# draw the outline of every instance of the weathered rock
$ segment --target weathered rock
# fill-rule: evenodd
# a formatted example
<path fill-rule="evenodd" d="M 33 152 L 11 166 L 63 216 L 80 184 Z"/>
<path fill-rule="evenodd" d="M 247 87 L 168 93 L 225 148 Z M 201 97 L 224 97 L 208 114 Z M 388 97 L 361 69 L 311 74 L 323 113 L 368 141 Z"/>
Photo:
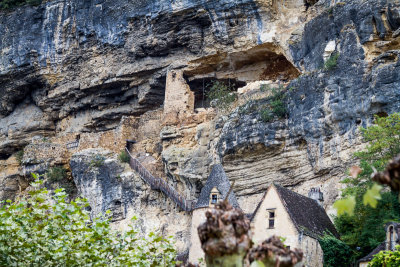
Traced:
<path fill-rule="evenodd" d="M 160 231 L 164 236 L 173 235 L 177 242 L 177 246 L 180 252 L 184 254 L 189 245 L 189 239 L 191 217 L 188 213 L 182 212 L 167 198 L 162 193 L 153 190 L 138 177 L 138 175 L 132 172 L 127 164 L 120 163 L 116 158 L 109 157 L 113 155 L 108 151 L 97 149 L 90 149 L 79 152 L 73 155 L 70 162 L 73 177 L 79 194 L 88 199 L 93 216 L 98 216 L 110 209 L 114 226 L 120 229 L 125 229 L 135 215 L 138 219 L 138 225 L 143 232 Z"/>

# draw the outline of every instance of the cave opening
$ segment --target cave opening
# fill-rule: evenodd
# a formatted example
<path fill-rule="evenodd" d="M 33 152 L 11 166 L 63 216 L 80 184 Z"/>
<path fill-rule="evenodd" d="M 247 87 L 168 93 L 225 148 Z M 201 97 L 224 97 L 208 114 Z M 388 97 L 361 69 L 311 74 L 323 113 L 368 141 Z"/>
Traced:
<path fill-rule="evenodd" d="M 195 98 L 194 108 L 210 108 L 210 99 L 208 98 L 208 94 L 213 84 L 218 81 L 226 86 L 231 89 L 232 92 L 237 92 L 238 88 L 245 86 L 247 83 L 234 78 L 227 78 L 219 79 L 215 77 L 192 77 L 184 76 L 184 77 L 192 92 L 194 92 Z"/>

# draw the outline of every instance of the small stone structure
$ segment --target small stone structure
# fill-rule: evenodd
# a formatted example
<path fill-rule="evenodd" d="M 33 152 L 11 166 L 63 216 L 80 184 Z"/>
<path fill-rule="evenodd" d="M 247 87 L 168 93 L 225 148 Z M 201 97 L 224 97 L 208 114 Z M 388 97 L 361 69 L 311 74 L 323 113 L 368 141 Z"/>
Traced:
<path fill-rule="evenodd" d="M 165 120 L 164 123 L 168 123 L 169 121 L 173 121 L 180 117 L 184 114 L 194 112 L 195 97 L 194 92 L 192 92 L 189 86 L 184 79 L 182 70 L 170 70 L 167 75 L 165 93 L 164 112 L 164 116 Z"/>
<path fill-rule="evenodd" d="M 389 250 L 394 251 L 396 245 L 400 245 L 399 236 L 400 238 L 400 223 L 392 222 L 390 222 L 385 224 L 386 239 L 380 244 L 370 253 L 358 261 L 358 266 L 361 267 L 367 267 L 370 261 L 372 260 L 373 256 L 381 251 L 385 250 Z"/>

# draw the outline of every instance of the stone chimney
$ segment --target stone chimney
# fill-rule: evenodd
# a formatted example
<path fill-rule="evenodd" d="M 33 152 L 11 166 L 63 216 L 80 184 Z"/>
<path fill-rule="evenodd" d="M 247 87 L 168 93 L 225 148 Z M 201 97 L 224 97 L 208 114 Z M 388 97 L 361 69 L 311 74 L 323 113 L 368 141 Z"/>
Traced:
<path fill-rule="evenodd" d="M 319 205 L 323 206 L 323 200 L 324 202 L 323 194 L 320 189 L 321 188 L 317 187 L 315 188 L 311 188 L 308 194 L 308 197 L 317 201 Z"/>

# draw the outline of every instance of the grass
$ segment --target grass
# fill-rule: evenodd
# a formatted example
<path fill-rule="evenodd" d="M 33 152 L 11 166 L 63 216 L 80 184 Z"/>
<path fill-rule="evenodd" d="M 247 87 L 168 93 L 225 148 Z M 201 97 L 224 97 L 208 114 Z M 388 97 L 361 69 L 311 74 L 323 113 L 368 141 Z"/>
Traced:
<path fill-rule="evenodd" d="M 339 53 L 337 52 L 333 52 L 335 53 L 332 53 L 330 57 L 327 60 L 324 65 L 324 67 L 326 70 L 330 70 L 334 69 L 337 65 L 338 57 L 339 59 Z"/>
<path fill-rule="evenodd" d="M 91 160 L 90 164 L 90 168 L 95 167 L 99 168 L 100 167 L 104 165 L 105 159 L 103 156 L 99 155 L 95 155 L 93 159 Z"/>
<path fill-rule="evenodd" d="M 125 163 L 129 163 L 130 159 L 129 155 L 128 154 L 125 150 L 122 150 L 119 155 L 118 158 L 121 162 Z"/>

